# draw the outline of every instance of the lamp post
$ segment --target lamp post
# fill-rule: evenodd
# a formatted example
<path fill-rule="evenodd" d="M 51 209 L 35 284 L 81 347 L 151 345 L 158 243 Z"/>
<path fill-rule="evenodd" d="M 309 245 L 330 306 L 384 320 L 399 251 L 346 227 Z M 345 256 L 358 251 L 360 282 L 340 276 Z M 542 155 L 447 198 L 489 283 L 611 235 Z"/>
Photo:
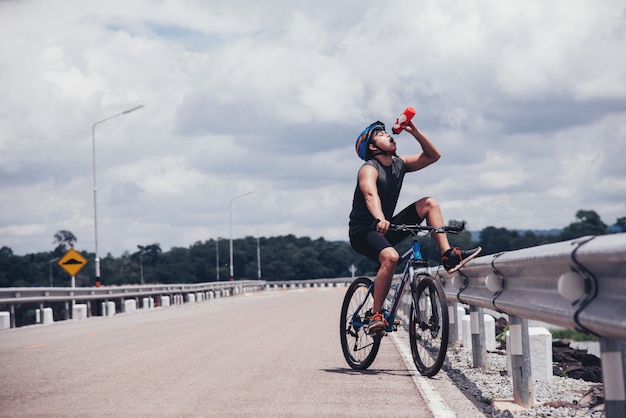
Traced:
<path fill-rule="evenodd" d="M 106 118 L 96 122 L 92 126 L 92 147 L 93 169 L 93 189 L 94 211 L 94 228 L 95 250 L 95 266 L 96 286 L 100 287 L 100 259 L 98 255 L 98 237 L 97 214 L 97 197 L 96 174 L 96 164 L 95 141 L 95 128 L 97 125 L 114 118 L 127 114 L 144 107 L 144 105 L 140 105 Z"/>
<path fill-rule="evenodd" d="M 232 229 L 232 209 L 233 201 L 240 198 L 247 196 L 253 193 L 254 193 L 254 191 L 250 191 L 250 192 L 231 198 L 230 203 L 230 238 L 230 279 L 234 281 L 234 277 L 233 254 L 233 250 Z"/>
<path fill-rule="evenodd" d="M 52 267 L 52 264 L 60 259 L 58 258 L 60 257 L 56 257 L 50 260 L 49 261 L 49 275 L 50 287 L 53 287 Z"/>
<path fill-rule="evenodd" d="M 258 280 L 261 280 L 261 267 L 260 248 L 260 238 L 257 234 L 257 270 Z"/>
<path fill-rule="evenodd" d="M 259 281 L 262 277 L 261 260 L 260 237 L 260 227 L 263 226 L 267 225 L 269 222 L 264 223 L 264 224 L 257 226 L 257 275 Z"/>
<path fill-rule="evenodd" d="M 220 281 L 219 274 L 220 265 L 219 260 L 219 242 L 220 238 L 218 236 L 216 239 L 216 281 Z"/>

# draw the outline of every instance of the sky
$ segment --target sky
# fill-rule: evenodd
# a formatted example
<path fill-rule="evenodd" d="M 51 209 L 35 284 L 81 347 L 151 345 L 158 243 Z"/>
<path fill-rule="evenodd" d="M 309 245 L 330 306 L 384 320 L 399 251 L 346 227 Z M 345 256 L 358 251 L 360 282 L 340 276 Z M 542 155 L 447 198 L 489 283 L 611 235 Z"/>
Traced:
<path fill-rule="evenodd" d="M 77 237 L 76 250 L 94 252 L 97 239 L 100 256 L 137 252 L 137 245 L 159 244 L 163 251 L 217 238 L 291 235 L 347 241 L 347 224 L 358 171 L 362 163 L 353 148 L 361 129 L 378 119 L 389 126 L 407 105 L 416 108 L 415 123 L 443 155 L 436 164 L 406 176 L 398 209 L 424 196 L 437 197 L 446 220 L 464 220 L 472 232 L 491 226 L 510 229 L 560 229 L 575 221 L 578 209 L 595 210 L 609 226 L 626 213 L 626 6 L 622 0 L 493 1 L 407 0 L 384 2 L 373 0 L 319 1 L 273 0 L 185 1 L 177 0 L 75 1 L 0 0 L 0 243 L 18 255 L 54 250 L 54 233 L 67 229 Z M 422 150 L 409 133 L 397 135 L 398 154 L 415 154 Z M 94 166 L 96 186 L 94 214 Z"/>

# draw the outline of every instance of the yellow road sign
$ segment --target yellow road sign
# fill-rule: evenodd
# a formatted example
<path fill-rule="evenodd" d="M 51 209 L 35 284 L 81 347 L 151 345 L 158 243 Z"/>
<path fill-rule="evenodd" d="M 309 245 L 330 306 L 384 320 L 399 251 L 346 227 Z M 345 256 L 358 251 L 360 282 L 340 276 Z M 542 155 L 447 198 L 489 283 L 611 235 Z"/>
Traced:
<path fill-rule="evenodd" d="M 71 247 L 59 261 L 58 260 L 58 265 L 63 268 L 66 272 L 72 276 L 75 276 L 84 266 L 88 261 L 78 252 Z"/>

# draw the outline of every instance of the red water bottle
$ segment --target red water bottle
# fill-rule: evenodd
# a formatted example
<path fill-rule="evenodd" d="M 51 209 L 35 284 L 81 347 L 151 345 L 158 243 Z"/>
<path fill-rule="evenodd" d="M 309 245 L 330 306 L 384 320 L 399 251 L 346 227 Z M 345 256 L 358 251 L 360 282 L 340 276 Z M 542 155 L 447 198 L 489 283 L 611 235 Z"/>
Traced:
<path fill-rule="evenodd" d="M 392 128 L 392 133 L 396 134 L 400 133 L 409 122 L 416 114 L 415 110 L 411 107 L 407 107 L 404 111 L 396 120 Z"/>

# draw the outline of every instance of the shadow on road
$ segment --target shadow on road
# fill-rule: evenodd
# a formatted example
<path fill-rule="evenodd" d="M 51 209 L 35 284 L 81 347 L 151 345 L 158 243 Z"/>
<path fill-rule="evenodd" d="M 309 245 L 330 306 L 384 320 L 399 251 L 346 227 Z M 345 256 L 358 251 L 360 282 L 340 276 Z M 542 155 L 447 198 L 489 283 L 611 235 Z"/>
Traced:
<path fill-rule="evenodd" d="M 322 371 L 327 373 L 331 373 L 349 375 L 379 375 L 402 376 L 406 376 L 410 377 L 412 375 L 406 370 L 375 369 L 360 370 L 356 370 L 349 368 L 335 368 L 331 369 L 319 369 Z"/>

